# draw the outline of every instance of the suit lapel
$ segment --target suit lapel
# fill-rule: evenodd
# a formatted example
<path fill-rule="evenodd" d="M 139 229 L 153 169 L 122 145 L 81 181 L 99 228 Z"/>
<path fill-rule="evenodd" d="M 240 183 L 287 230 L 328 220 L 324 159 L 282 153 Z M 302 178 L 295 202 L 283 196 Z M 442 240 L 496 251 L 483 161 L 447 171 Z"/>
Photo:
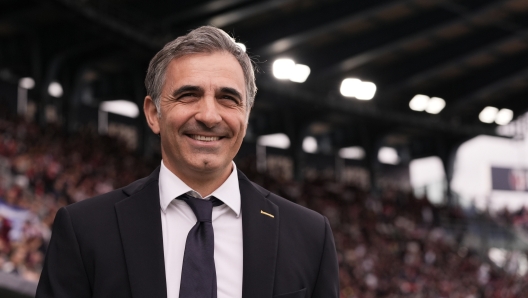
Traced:
<path fill-rule="evenodd" d="M 279 211 L 278 207 L 266 198 L 269 193 L 259 191 L 248 179 L 242 172 L 238 171 L 240 192 L 241 192 L 241 202 L 243 229 L 243 298 L 257 298 L 272 297 L 273 291 L 278 244 L 279 220 Z M 268 213 L 268 215 L 261 213 L 263 212 Z"/>
<path fill-rule="evenodd" d="M 124 192 L 131 196 L 115 204 L 115 207 L 128 271 L 131 290 L 134 298 L 160 297 L 165 298 L 167 294 L 166 289 L 166 282 L 164 262 L 163 241 L 161 222 L 159 192 L 158 180 L 159 174 L 159 167 L 146 179 L 141 183 L 132 185 L 124 189 Z"/>

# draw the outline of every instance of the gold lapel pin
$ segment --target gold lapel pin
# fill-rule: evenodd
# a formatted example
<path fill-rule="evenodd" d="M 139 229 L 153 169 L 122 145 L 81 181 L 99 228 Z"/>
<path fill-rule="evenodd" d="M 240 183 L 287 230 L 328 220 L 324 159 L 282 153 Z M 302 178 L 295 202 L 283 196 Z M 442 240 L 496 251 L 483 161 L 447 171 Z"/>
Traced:
<path fill-rule="evenodd" d="M 271 214 L 263 211 L 261 209 L 261 214 L 263 214 L 272 218 L 274 218 L 274 215 Z"/>

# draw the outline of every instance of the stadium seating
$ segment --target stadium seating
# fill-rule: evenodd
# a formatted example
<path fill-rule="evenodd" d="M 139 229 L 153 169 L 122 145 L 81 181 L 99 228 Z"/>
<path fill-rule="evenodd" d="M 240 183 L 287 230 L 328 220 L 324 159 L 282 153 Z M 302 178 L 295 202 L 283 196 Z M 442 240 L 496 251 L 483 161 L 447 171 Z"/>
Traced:
<path fill-rule="evenodd" d="M 379 195 L 373 195 L 354 186 L 316 177 L 304 182 L 291 181 L 257 173 L 251 159 L 237 160 L 238 166 L 253 180 L 281 196 L 322 213 L 328 218 L 332 226 L 337 247 L 340 266 L 341 297 L 526 297 L 528 293 L 528 277 L 507 273 L 476 252 L 463 246 L 458 239 L 439 226 L 440 217 L 463 218 L 464 214 L 459 209 L 435 206 L 423 198 L 419 199 L 408 193 L 395 189 L 383 189 Z M 98 135 L 89 129 L 67 136 L 52 126 L 42 129 L 29 123 L 0 121 L 0 271 L 11 273 L 34 282 L 38 280 L 55 213 L 61 207 L 122 186 L 149 173 L 159 161 L 148 161 L 132 154 L 120 140 Z M 526 226 L 526 211 L 513 215 L 503 215 L 500 219 L 509 224 Z"/>

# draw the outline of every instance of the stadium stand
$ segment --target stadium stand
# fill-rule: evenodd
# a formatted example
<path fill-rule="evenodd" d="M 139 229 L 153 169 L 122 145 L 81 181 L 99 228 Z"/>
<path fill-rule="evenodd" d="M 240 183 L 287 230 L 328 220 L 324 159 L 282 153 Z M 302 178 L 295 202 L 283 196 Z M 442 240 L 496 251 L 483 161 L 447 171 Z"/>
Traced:
<path fill-rule="evenodd" d="M 43 130 L 34 125 L 21 122 L 12 122 L 0 121 L 0 271 L 14 274 L 34 283 L 39 279 L 43 259 L 51 234 L 51 228 L 55 214 L 60 207 L 123 186 L 148 172 L 147 164 L 129 152 L 123 144 L 116 139 L 101 137 L 87 131 L 80 132 L 69 138 L 65 137 L 56 127 L 50 126 Z M 109 158 L 108 152 L 119 153 L 122 158 Z"/>
<path fill-rule="evenodd" d="M 238 166 L 252 179 L 274 192 L 290 200 L 320 212 L 328 217 L 334 232 L 340 264 L 341 297 L 525 297 L 528 293 L 528 274 L 524 276 L 501 269 L 479 252 L 464 246 L 460 239 L 442 227 L 441 218 L 466 219 L 461 209 L 433 205 L 426 199 L 395 189 L 385 188 L 376 196 L 355 186 L 316 177 L 300 182 L 258 173 L 253 158 L 244 158 L 237 161 Z M 43 129 L 23 121 L 1 121 L 0 127 L 0 270 L 34 283 L 38 280 L 55 213 L 60 207 L 122 186 L 149 173 L 157 164 L 136 156 L 120 140 L 106 136 L 101 136 L 88 128 L 68 136 L 52 125 Z M 517 224 L 526 218 L 526 210 L 516 215 L 502 215 L 503 222 Z"/>

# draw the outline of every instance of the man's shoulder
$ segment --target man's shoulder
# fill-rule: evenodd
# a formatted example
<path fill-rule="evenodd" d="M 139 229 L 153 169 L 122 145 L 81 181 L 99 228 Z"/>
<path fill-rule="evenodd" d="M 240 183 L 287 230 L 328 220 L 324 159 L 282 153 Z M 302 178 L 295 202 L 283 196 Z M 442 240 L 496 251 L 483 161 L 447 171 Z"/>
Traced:
<path fill-rule="evenodd" d="M 283 218 L 282 214 L 285 214 L 284 218 L 287 218 L 297 220 L 301 220 L 302 222 L 323 223 L 325 218 L 319 213 L 306 207 L 300 205 L 278 195 L 253 182 L 251 182 L 256 189 L 263 194 L 263 196 L 279 207 L 279 211 L 281 215 L 281 218 Z"/>
<path fill-rule="evenodd" d="M 107 193 L 103 194 L 74 203 L 65 207 L 69 213 L 78 214 L 76 213 L 84 214 L 88 215 L 96 213 L 103 213 L 108 210 L 114 210 L 114 205 L 118 202 L 128 197 L 139 189 L 144 186 L 149 177 L 145 177 L 135 181 L 124 187 L 116 189 Z"/>

